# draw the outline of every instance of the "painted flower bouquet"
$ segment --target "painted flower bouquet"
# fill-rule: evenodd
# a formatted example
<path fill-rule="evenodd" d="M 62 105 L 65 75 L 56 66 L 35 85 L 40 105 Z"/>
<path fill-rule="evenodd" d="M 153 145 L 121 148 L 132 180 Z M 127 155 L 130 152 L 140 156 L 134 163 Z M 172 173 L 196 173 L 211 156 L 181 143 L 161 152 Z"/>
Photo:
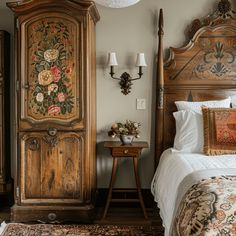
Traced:
<path fill-rule="evenodd" d="M 32 53 L 32 71 L 30 77 L 33 79 L 31 88 L 32 94 L 31 104 L 30 108 L 34 114 L 39 114 L 46 116 L 64 115 L 72 113 L 73 107 L 75 106 L 75 102 L 72 85 L 72 78 L 74 78 L 74 52 L 70 40 L 71 40 L 70 33 L 68 26 L 61 21 L 46 20 L 33 26 L 33 33 L 31 35 L 30 40 L 31 44 L 30 49 Z M 36 46 L 34 37 L 40 37 L 41 40 Z"/>
<path fill-rule="evenodd" d="M 108 136 L 113 137 L 111 138 L 119 137 L 119 138 L 123 135 L 131 135 L 135 137 L 135 138 L 139 138 L 140 136 L 139 137 L 140 132 L 139 127 L 140 129 L 141 125 L 139 122 L 129 120 L 125 120 L 127 121 L 123 123 L 119 122 L 112 124 L 111 128 L 108 132 Z"/>

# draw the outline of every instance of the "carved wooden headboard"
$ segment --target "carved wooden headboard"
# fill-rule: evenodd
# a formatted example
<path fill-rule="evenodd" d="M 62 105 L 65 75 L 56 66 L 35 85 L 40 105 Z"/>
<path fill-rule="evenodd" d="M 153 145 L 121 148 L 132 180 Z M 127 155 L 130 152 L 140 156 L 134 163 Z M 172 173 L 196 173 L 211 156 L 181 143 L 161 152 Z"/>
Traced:
<path fill-rule="evenodd" d="M 172 114 L 176 109 L 174 102 L 179 100 L 192 101 L 214 100 L 223 99 L 229 96 L 236 95 L 236 18 L 234 18 L 229 0 L 221 0 L 218 5 L 218 9 L 212 14 L 200 20 L 198 19 L 193 21 L 189 32 L 190 41 L 185 47 L 177 48 L 170 48 L 170 54 L 168 59 L 164 64 L 163 59 L 163 38 L 164 34 L 163 27 L 163 13 L 162 9 L 160 10 L 159 21 L 159 44 L 158 53 L 157 76 L 157 100 L 156 133 L 156 166 L 158 163 L 160 155 L 166 148 L 173 146 L 173 142 L 175 133 L 175 122 Z"/>

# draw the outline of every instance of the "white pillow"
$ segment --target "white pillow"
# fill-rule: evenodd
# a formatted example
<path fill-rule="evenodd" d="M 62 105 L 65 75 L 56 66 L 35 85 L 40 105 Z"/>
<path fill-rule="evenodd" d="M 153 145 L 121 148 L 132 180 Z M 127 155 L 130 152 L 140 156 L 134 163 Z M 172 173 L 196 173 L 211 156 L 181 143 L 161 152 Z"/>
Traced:
<path fill-rule="evenodd" d="M 200 114 L 202 114 L 201 107 L 204 106 L 212 108 L 228 108 L 230 107 L 231 99 L 229 96 L 227 99 L 219 100 L 213 100 L 198 102 L 179 101 L 177 101 L 175 103 L 177 107 L 178 111 L 183 110 L 191 110 L 196 112 Z"/>
<path fill-rule="evenodd" d="M 231 96 L 231 100 L 232 108 L 236 108 L 236 96 L 234 95 L 235 96 Z"/>
<path fill-rule="evenodd" d="M 176 123 L 176 133 L 174 141 L 174 148 L 178 150 L 178 151 L 190 153 L 202 153 L 203 151 L 204 136 L 203 135 L 203 119 L 202 114 L 189 110 L 181 110 L 183 111 L 178 111 L 173 113 Z"/>

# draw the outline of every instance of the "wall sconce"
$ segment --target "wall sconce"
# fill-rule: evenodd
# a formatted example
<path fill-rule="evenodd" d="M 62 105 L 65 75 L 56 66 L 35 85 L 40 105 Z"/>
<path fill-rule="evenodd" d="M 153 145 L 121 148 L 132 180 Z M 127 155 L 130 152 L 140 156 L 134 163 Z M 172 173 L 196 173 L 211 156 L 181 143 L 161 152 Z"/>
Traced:
<path fill-rule="evenodd" d="M 143 74 L 142 69 L 142 67 L 146 67 L 147 65 L 145 59 L 144 53 L 138 53 L 137 56 L 136 66 L 139 67 L 139 71 L 138 74 L 140 76 L 136 78 L 132 78 L 127 72 L 125 72 L 120 76 L 120 78 L 114 77 L 114 66 L 118 66 L 118 65 L 115 52 L 112 52 L 108 54 L 108 64 L 110 67 L 110 72 L 111 78 L 118 80 L 120 80 L 119 85 L 120 83 L 121 92 L 125 95 L 129 94 L 131 91 L 131 86 L 133 85 L 132 81 L 137 80 L 141 78 Z"/>

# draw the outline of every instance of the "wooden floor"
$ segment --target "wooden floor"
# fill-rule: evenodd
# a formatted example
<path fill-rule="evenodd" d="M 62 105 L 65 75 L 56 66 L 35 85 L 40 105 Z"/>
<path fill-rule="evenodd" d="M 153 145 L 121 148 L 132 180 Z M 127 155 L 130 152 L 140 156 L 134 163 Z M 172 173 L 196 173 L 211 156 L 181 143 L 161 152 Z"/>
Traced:
<path fill-rule="evenodd" d="M 160 221 L 155 212 L 153 209 L 147 209 L 148 219 L 145 219 L 142 212 L 141 208 L 135 208 L 115 207 L 110 207 L 108 211 L 107 215 L 105 219 L 102 219 L 103 210 L 102 208 L 98 209 L 97 217 L 96 218 L 95 222 L 99 224 L 109 224 L 111 223 L 119 225 L 158 225 Z"/>
<path fill-rule="evenodd" d="M 147 225 L 158 226 L 158 230 L 159 234 L 158 235 L 162 236 L 163 234 L 163 230 L 161 226 L 161 221 L 159 217 L 158 210 L 148 209 L 147 208 L 148 220 L 145 219 L 142 212 L 141 208 L 135 207 L 130 208 L 120 207 L 110 207 L 108 211 L 107 215 L 105 219 L 102 219 L 103 210 L 105 209 L 101 208 L 97 208 L 96 214 L 96 218 L 94 222 L 94 223 L 98 224 L 111 225 L 109 224 L 118 225 L 136 225 L 145 226 Z M 4 221 L 9 222 L 10 222 L 10 209 L 8 208 L 2 208 L 4 209 L 0 209 L 0 222 Z"/>

